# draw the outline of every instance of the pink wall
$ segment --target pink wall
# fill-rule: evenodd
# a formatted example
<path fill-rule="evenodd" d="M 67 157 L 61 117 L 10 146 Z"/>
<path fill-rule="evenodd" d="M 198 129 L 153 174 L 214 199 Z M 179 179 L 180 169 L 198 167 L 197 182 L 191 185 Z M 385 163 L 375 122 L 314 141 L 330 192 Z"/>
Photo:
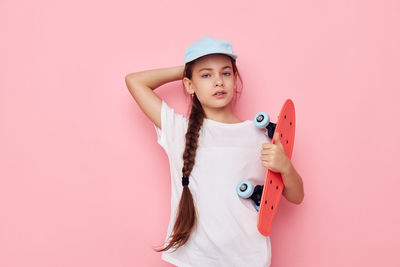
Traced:
<path fill-rule="evenodd" d="M 244 81 L 243 94 L 237 105 L 237 115 L 244 119 L 252 119 L 256 112 L 266 111 L 275 119 L 285 99 L 290 97 L 296 105 L 297 130 L 292 161 L 305 183 L 305 199 L 299 207 L 282 198 L 271 235 L 273 267 L 298 266 L 399 266 L 399 186 L 398 155 L 400 130 L 398 125 L 400 77 L 400 2 L 355 0 L 327 1 L 117 1 L 106 2 L 94 1 L 1 1 L 0 9 L 0 267 L 104 266 L 168 266 L 152 248 L 164 240 L 169 214 L 169 168 L 166 155 L 158 144 L 152 123 L 141 111 L 125 87 L 124 76 L 128 73 L 145 69 L 182 65 L 185 48 L 194 40 L 207 34 L 216 38 L 230 40 L 239 57 L 237 62 Z M 185 114 L 187 106 L 179 81 L 161 87 L 155 91 L 180 113 Z"/>

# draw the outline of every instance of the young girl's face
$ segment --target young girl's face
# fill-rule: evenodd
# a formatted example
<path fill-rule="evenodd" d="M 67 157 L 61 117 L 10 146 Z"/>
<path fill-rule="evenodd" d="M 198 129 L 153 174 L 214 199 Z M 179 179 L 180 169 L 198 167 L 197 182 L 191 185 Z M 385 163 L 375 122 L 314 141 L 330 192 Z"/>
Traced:
<path fill-rule="evenodd" d="M 233 72 L 232 64 L 229 56 L 218 54 L 212 54 L 203 57 L 198 60 L 194 66 L 192 76 L 191 88 L 196 94 L 200 102 L 204 105 L 216 108 L 225 106 L 230 102 L 234 94 L 236 87 L 236 78 Z M 225 91 L 226 94 L 222 97 L 218 97 L 214 96 L 214 93 L 221 90 Z"/>

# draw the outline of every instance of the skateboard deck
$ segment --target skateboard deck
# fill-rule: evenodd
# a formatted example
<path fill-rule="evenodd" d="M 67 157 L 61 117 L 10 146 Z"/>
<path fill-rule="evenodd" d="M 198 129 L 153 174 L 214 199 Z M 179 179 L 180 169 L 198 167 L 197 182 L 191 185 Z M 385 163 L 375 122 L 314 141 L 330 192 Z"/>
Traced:
<path fill-rule="evenodd" d="M 237 191 L 238 195 L 244 198 L 251 198 L 255 203 L 255 207 L 258 211 L 257 220 L 257 227 L 260 233 L 265 236 L 270 235 L 271 226 L 283 191 L 284 184 L 280 173 L 277 173 L 267 169 L 263 187 L 262 185 L 254 186 L 247 181 L 240 183 L 237 187 Z M 258 112 L 254 118 L 255 125 L 260 128 L 267 128 L 266 134 L 272 139 L 272 144 L 276 143 L 273 138 L 276 132 L 280 133 L 279 137 L 288 158 L 291 159 L 294 142 L 295 130 L 295 110 L 294 105 L 291 99 L 287 99 L 282 107 L 276 124 L 269 121 L 269 116 L 263 112 Z"/>

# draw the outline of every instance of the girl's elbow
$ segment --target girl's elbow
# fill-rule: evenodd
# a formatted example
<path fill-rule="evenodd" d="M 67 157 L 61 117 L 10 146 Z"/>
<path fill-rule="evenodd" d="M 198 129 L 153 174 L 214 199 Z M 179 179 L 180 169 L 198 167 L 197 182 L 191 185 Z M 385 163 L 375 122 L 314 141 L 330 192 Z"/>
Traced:
<path fill-rule="evenodd" d="M 295 202 L 295 204 L 299 205 L 303 202 L 304 198 L 304 192 L 299 199 Z"/>

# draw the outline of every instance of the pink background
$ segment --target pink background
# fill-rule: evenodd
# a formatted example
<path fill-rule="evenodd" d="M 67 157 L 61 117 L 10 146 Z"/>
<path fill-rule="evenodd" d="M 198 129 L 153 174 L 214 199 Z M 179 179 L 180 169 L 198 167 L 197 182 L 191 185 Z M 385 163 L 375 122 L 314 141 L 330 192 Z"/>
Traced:
<path fill-rule="evenodd" d="M 168 266 L 152 248 L 161 244 L 165 237 L 169 216 L 170 186 L 167 156 L 157 142 L 153 126 L 129 93 L 124 80 L 126 74 L 141 70 L 182 65 L 185 48 L 194 40 L 206 35 L 231 41 L 235 52 L 239 55 L 237 63 L 244 81 L 243 93 L 237 105 L 236 114 L 242 119 L 251 119 L 258 111 L 265 111 L 275 120 L 285 99 L 290 98 L 295 102 L 297 127 L 292 162 L 304 180 L 305 198 L 301 205 L 294 205 L 282 197 L 271 234 L 273 267 L 300 266 L 400 266 L 399 251 L 399 157 L 396 153 L 399 148 L 400 30 L 400 1 L 355 0 L 323 1 L 121 1 L 18 1 L 2 0 L 0 7 L 0 267 L 97 266 Z M 178 112 L 186 115 L 188 103 L 182 91 L 181 82 L 172 82 L 157 89 L 156 93 Z"/>

